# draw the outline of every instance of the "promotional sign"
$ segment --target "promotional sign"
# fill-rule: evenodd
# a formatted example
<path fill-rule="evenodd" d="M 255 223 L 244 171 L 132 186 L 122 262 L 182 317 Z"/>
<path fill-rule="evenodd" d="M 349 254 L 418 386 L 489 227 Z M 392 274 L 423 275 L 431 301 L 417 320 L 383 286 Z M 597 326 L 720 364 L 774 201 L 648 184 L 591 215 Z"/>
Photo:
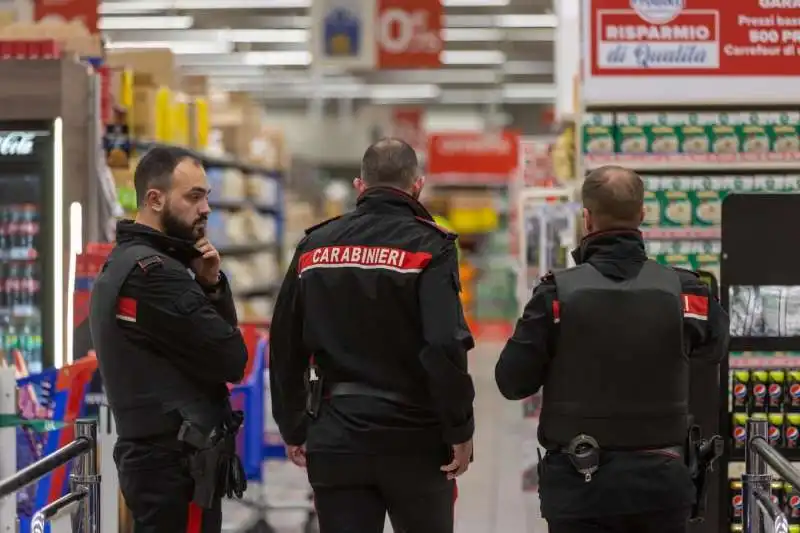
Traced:
<path fill-rule="evenodd" d="M 427 138 L 426 137 L 424 123 L 425 110 L 421 107 L 396 107 L 392 109 L 391 122 L 392 131 L 391 136 L 402 140 L 408 143 L 418 152 L 425 150 Z"/>
<path fill-rule="evenodd" d="M 375 63 L 375 2 L 368 0 L 315 0 L 310 6 L 313 62 L 319 65 L 350 69 L 363 69 L 372 68 Z"/>
<path fill-rule="evenodd" d="M 315 0 L 311 5 L 313 61 L 321 65 L 356 70 L 437 68 L 441 65 L 440 56 L 443 46 L 441 35 L 442 28 L 443 10 L 440 0 L 331 0 Z"/>
<path fill-rule="evenodd" d="M 440 0 L 378 0 L 377 26 L 376 30 L 378 55 L 377 66 L 382 69 L 425 68 L 437 68 L 441 66 L 440 54 L 443 48 L 442 31 L 443 9 Z"/>
<path fill-rule="evenodd" d="M 511 130 L 495 133 L 471 132 L 438 133 L 430 135 L 428 139 L 428 177 L 434 181 L 446 181 L 450 179 L 457 181 L 469 181 L 478 183 L 497 182 L 506 183 L 519 166 L 519 135 Z"/>
<path fill-rule="evenodd" d="M 584 0 L 586 18 L 583 25 L 585 34 L 584 69 L 586 99 L 590 102 L 608 101 L 657 102 L 662 99 L 688 101 L 719 101 L 728 98 L 745 101 L 756 99 L 788 98 L 788 94 L 800 86 L 800 3 L 782 0 L 742 0 L 735 2 L 724 0 Z M 769 78 L 781 78 L 771 84 Z"/>
<path fill-rule="evenodd" d="M 89 33 L 93 35 L 98 33 L 98 0 L 38 0 L 33 4 L 35 5 L 34 16 L 36 21 L 47 20 L 53 20 L 61 22 L 67 22 L 78 21 L 82 23 Z"/>

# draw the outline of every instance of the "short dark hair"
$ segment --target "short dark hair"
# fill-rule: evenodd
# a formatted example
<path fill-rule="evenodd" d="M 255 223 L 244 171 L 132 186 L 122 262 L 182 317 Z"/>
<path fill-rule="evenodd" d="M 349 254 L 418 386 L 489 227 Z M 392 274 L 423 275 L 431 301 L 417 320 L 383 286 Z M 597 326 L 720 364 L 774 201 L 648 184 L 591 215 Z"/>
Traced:
<path fill-rule="evenodd" d="M 590 212 L 599 229 L 630 228 L 636 228 L 640 225 L 644 199 L 644 188 L 642 178 L 632 170 L 618 166 L 604 166 L 590 172 L 586 177 L 582 186 L 582 197 L 583 207 Z"/>
<path fill-rule="evenodd" d="M 418 174 L 418 160 L 414 149 L 407 143 L 401 140 L 393 138 L 383 138 L 370 146 L 364 153 L 361 166 L 361 177 L 368 186 L 383 185 L 407 189 L 411 187 Z"/>
<path fill-rule="evenodd" d="M 141 208 L 144 204 L 147 190 L 154 188 L 161 190 L 168 190 L 171 185 L 173 175 L 177 166 L 185 159 L 191 159 L 199 163 L 194 155 L 184 148 L 156 146 L 147 151 L 141 158 L 136 167 L 134 175 L 134 183 L 137 200 L 137 206 Z"/>

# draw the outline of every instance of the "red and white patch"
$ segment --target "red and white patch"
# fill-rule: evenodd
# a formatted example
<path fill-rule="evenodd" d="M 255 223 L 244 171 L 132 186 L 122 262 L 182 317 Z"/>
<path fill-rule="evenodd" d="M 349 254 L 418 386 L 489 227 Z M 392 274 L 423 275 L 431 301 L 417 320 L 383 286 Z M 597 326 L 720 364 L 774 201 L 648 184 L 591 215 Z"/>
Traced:
<path fill-rule="evenodd" d="M 707 320 L 708 317 L 709 303 L 708 297 L 690 294 L 683 294 L 682 297 L 684 318 L 690 318 L 700 320 Z"/>
<path fill-rule="evenodd" d="M 558 300 L 554 300 L 552 304 L 552 306 L 553 322 L 556 324 L 560 323 L 560 303 Z"/>
<path fill-rule="evenodd" d="M 137 311 L 137 302 L 132 298 L 121 297 L 118 300 L 116 318 L 127 322 L 136 323 Z"/>
<path fill-rule="evenodd" d="M 350 268 L 387 270 L 402 273 L 419 273 L 427 266 L 431 259 L 431 254 L 423 252 L 413 252 L 395 248 L 366 246 L 328 246 L 315 249 L 301 255 L 298 266 L 298 273 L 301 274 L 309 270 L 323 268 Z"/>

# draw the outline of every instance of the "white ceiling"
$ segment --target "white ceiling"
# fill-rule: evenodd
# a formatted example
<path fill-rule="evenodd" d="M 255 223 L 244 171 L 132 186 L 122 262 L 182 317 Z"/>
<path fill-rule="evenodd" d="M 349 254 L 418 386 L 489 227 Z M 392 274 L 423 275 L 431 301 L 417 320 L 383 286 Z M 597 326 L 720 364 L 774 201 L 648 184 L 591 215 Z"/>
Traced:
<path fill-rule="evenodd" d="M 420 101 L 445 104 L 532 103 L 552 102 L 555 94 L 553 79 L 553 40 L 556 22 L 551 12 L 552 0 L 443 0 L 446 9 L 444 66 L 436 70 L 380 71 L 353 73 L 330 70 L 319 72 L 310 69 L 308 0 L 106 0 L 100 4 L 100 25 L 112 49 L 169 47 L 176 53 L 183 72 L 209 76 L 214 88 L 245 91 L 268 101 L 306 101 L 312 98 L 366 100 L 376 102 Z"/>

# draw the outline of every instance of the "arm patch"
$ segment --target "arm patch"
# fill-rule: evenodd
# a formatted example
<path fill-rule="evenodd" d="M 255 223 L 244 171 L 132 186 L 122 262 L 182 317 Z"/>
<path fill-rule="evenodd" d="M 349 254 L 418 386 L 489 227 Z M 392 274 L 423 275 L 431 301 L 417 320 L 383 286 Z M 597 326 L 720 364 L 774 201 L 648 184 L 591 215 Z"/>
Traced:
<path fill-rule="evenodd" d="M 138 260 L 137 263 L 138 267 L 146 274 L 151 270 L 158 267 L 163 266 L 163 259 L 157 255 L 153 255 Z"/>

